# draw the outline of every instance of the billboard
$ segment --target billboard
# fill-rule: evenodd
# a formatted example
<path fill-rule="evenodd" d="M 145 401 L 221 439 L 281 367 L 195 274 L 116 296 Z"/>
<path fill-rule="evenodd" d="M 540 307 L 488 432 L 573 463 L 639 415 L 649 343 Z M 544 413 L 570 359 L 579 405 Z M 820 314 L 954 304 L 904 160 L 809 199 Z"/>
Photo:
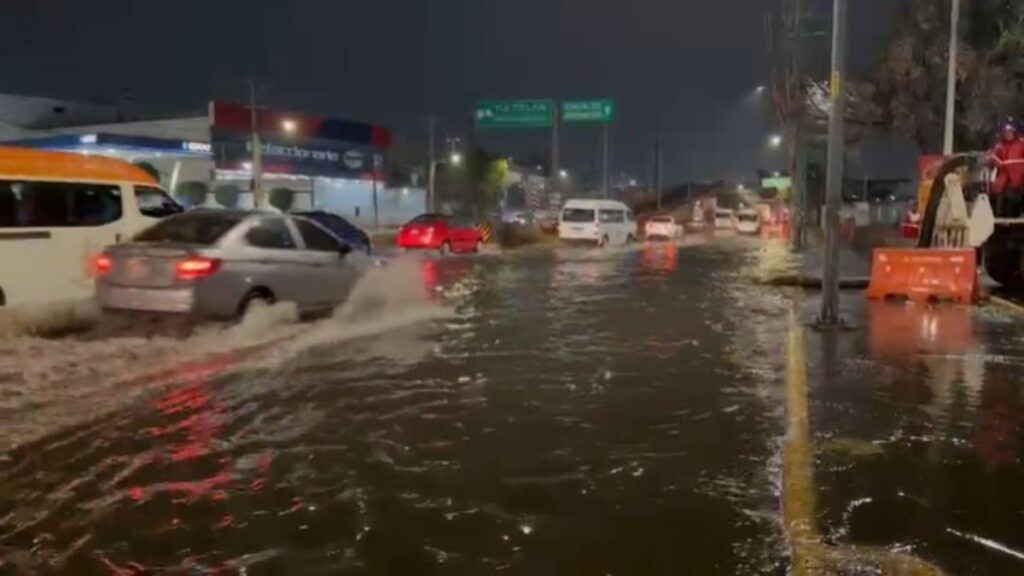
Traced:
<path fill-rule="evenodd" d="M 387 130 L 370 124 L 270 110 L 259 109 L 256 119 L 259 134 L 264 173 L 333 178 L 369 178 L 379 174 L 383 165 L 383 152 L 390 146 L 391 136 Z M 210 111 L 211 152 L 217 169 L 225 170 L 248 171 L 251 167 L 252 155 L 252 115 L 249 108 L 238 104 L 213 102 Z"/>

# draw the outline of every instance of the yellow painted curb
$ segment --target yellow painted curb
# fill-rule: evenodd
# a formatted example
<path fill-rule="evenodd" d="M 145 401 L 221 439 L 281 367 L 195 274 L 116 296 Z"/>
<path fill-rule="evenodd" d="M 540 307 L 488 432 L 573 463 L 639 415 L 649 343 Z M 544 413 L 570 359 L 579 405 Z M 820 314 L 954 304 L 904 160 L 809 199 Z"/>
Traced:
<path fill-rule="evenodd" d="M 896 553 L 885 549 L 850 546 L 832 546 L 821 543 L 816 520 L 816 490 L 813 467 L 814 447 L 810 430 L 805 331 L 795 313 L 791 311 L 789 319 L 786 377 L 787 433 L 783 449 L 782 506 L 786 535 L 791 551 L 791 574 L 798 576 L 827 576 L 840 573 L 862 573 L 868 569 L 884 576 L 940 576 L 944 573 L 932 564 L 907 554 Z"/>
<path fill-rule="evenodd" d="M 997 296 L 990 296 L 988 299 L 991 303 L 1010 310 L 1019 314 L 1024 315 L 1024 306 Z"/>

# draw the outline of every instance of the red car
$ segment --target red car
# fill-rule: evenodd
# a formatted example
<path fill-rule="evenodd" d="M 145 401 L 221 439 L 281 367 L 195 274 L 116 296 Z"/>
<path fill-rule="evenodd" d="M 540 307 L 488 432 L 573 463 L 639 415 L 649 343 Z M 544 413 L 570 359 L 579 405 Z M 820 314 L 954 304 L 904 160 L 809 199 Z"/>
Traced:
<path fill-rule="evenodd" d="M 471 224 L 458 224 L 448 216 L 437 214 L 425 214 L 415 218 L 400 228 L 397 238 L 398 246 L 405 249 L 422 249 L 437 250 L 443 254 L 453 252 L 478 252 L 482 243 L 481 233 Z"/>

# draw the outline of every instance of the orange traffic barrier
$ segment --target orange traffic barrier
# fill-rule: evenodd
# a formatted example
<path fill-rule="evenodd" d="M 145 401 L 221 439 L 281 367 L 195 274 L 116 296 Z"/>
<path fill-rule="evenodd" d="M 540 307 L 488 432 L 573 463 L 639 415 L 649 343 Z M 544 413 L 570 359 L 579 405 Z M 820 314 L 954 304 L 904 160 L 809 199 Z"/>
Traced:
<path fill-rule="evenodd" d="M 788 225 L 784 224 L 767 224 L 761 227 L 761 232 L 762 238 L 769 239 L 787 239 L 789 235 Z"/>
<path fill-rule="evenodd" d="M 874 251 L 870 283 L 866 295 L 871 300 L 904 299 L 921 303 L 944 301 L 965 304 L 976 303 L 979 297 L 979 289 L 976 256 L 974 249 L 911 249 L 879 248 Z"/>

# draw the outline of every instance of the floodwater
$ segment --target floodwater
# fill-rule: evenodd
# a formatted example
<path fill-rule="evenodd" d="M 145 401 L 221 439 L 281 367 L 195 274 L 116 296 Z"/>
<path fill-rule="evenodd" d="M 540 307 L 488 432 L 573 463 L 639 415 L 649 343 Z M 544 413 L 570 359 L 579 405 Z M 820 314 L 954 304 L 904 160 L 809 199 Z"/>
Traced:
<path fill-rule="evenodd" d="M 807 333 L 807 399 L 813 455 L 812 486 L 792 486 L 786 460 L 789 314 L 813 315 L 813 295 L 756 285 L 751 279 L 791 258 L 780 245 L 735 238 L 603 251 L 548 249 L 444 259 L 405 257 L 371 272 L 334 318 L 296 325 L 289 310 L 273 309 L 236 327 L 209 327 L 185 337 L 133 336 L 70 340 L 11 339 L 0 343 L 0 574 L 786 574 L 790 568 L 790 540 L 781 500 L 807 497 L 820 542 L 839 551 L 855 545 L 912 554 L 954 573 L 1002 574 L 1024 572 L 1024 499 L 1019 458 L 1023 397 L 1014 378 L 1024 346 L 1016 320 L 998 311 L 934 311 L 864 306 L 856 295 L 844 302 L 857 330 L 836 334 Z"/>

